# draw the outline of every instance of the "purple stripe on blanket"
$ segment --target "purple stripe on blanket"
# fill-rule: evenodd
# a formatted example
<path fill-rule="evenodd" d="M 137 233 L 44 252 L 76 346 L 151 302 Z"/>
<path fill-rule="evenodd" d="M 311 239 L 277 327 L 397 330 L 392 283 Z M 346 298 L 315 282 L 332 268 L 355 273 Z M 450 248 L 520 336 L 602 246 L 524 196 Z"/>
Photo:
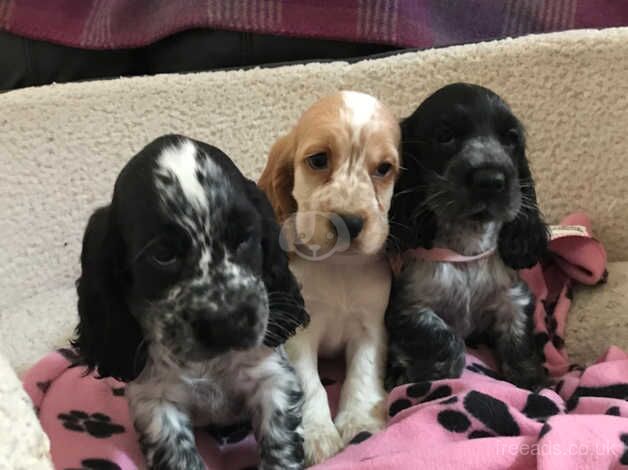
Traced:
<path fill-rule="evenodd" d="M 320 0 L 188 0 L 184 3 L 164 0 L 51 0 L 44 2 L 37 0 L 2 0 L 0 4 L 0 28 L 19 35 L 83 48 L 108 49 L 142 46 L 179 31 L 194 28 L 205 28 L 255 32 L 269 34 L 387 44 L 403 47 L 423 48 L 475 42 L 505 37 L 578 28 L 595 28 L 628 25 L 628 2 L 612 0 L 338 0 L 331 2 Z"/>

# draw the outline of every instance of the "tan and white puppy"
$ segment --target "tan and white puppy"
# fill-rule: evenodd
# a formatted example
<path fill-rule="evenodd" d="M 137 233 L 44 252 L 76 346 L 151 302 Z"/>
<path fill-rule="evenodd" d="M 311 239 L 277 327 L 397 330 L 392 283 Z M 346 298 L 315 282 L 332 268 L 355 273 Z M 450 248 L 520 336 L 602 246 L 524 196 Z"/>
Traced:
<path fill-rule="evenodd" d="M 306 461 L 311 464 L 317 463 L 336 453 L 361 431 L 376 432 L 385 424 L 385 394 L 383 386 L 386 346 L 384 315 L 389 299 L 391 275 L 389 266 L 383 254 L 383 247 L 389 231 L 387 215 L 400 162 L 399 150 L 400 132 L 397 121 L 389 110 L 373 96 L 353 91 L 344 91 L 320 99 L 304 113 L 294 128 L 274 144 L 258 185 L 266 192 L 283 227 L 283 244 L 291 253 L 290 267 L 300 283 L 307 310 L 311 317 L 310 327 L 301 330 L 285 347 L 301 380 L 305 395 L 303 414 Z M 325 391 L 318 374 L 317 363 L 319 357 L 345 357 L 346 373 L 335 423 L 332 419 Z"/>

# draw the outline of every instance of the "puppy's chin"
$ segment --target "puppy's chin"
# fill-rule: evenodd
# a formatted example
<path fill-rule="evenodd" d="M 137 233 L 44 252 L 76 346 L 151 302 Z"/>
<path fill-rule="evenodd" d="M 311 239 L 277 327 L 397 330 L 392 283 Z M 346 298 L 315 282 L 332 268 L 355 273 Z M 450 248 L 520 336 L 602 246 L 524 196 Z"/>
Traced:
<path fill-rule="evenodd" d="M 366 255 L 374 255 L 380 253 L 383 249 L 388 233 L 387 227 L 372 230 L 368 230 L 363 233 L 351 243 L 350 251 L 354 253 Z"/>
<path fill-rule="evenodd" d="M 466 220 L 479 223 L 489 223 L 493 222 L 502 223 L 508 223 L 515 219 L 521 208 L 520 198 L 513 201 L 479 201 L 474 203 L 467 200 L 458 200 L 457 204 L 449 206 L 445 208 L 433 207 L 432 209 L 440 218 L 452 221 Z"/>

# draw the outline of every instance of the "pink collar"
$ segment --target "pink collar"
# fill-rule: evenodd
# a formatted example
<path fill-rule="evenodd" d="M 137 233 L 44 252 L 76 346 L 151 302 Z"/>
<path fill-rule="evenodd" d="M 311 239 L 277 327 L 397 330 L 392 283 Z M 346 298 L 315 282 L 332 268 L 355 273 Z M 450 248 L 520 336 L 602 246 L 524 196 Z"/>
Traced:
<path fill-rule="evenodd" d="M 470 256 L 466 256 L 446 248 L 438 248 L 426 249 L 422 247 L 420 247 L 409 250 L 404 254 L 427 261 L 436 262 L 464 263 L 483 259 L 488 257 L 495 253 L 495 248 L 493 248 L 477 255 Z"/>

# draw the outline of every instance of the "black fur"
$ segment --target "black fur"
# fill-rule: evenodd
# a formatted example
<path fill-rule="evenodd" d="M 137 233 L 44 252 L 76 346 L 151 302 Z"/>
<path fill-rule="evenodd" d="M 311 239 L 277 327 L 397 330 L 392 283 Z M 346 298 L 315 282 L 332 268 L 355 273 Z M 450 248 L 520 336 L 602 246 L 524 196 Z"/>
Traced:
<path fill-rule="evenodd" d="M 464 366 L 464 340 L 488 339 L 501 361 L 504 377 L 520 386 L 532 388 L 545 382 L 545 375 L 532 336 L 534 300 L 526 286 L 518 280 L 514 270 L 530 267 L 540 261 L 547 251 L 548 231 L 538 208 L 534 184 L 525 152 L 525 133 L 522 125 L 504 101 L 492 91 L 477 85 L 458 83 L 443 87 L 425 100 L 402 124 L 402 147 L 404 166 L 395 189 L 390 214 L 389 254 L 398 256 L 413 248 L 448 248 L 466 255 L 475 255 L 494 248 L 498 254 L 477 262 L 450 264 L 447 271 L 428 261 L 408 260 L 393 286 L 386 322 L 389 335 L 389 357 L 386 384 L 388 388 L 402 383 L 459 376 Z"/>
<path fill-rule="evenodd" d="M 441 173 L 451 157 L 459 151 L 461 143 L 469 137 L 485 134 L 500 138 L 500 133 L 516 128 L 517 137 L 509 151 L 517 171 L 521 193 L 526 202 L 519 210 L 515 218 L 504 223 L 499 235 L 499 253 L 506 264 L 514 269 L 530 268 L 546 255 L 549 233 L 538 208 L 534 184 L 525 152 L 525 131 L 522 124 L 512 113 L 507 104 L 492 91 L 476 85 L 457 83 L 441 88 L 422 103 L 413 114 L 402 121 L 402 150 L 404 167 L 397 182 L 389 215 L 391 225 L 388 245 L 389 251 L 398 253 L 419 246 L 431 249 L 438 228 L 435 212 L 424 204 L 430 194 L 429 181 L 434 175 Z M 455 107 L 463 103 L 469 118 L 456 123 L 457 145 L 445 148 L 435 136 L 446 126 L 449 119 L 456 120 Z"/>

